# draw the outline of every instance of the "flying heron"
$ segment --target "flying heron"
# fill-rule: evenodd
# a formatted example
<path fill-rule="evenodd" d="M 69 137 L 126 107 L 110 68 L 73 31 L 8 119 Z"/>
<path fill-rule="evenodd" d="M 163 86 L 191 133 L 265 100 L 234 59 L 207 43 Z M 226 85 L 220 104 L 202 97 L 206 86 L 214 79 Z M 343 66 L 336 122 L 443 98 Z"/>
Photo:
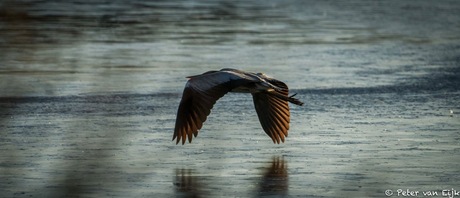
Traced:
<path fill-rule="evenodd" d="M 210 113 L 210 111 L 217 100 L 229 92 L 251 93 L 252 94 L 255 107 L 259 120 L 266 134 L 271 137 L 274 143 L 284 142 L 285 138 L 288 134 L 290 115 L 288 102 L 301 106 L 304 103 L 293 97 L 297 94 L 288 97 L 289 91 L 287 85 L 283 82 L 272 78 L 262 73 L 257 73 L 247 72 L 235 69 L 226 68 L 219 71 L 209 71 L 199 75 L 189 76 L 183 92 L 183 95 L 178 109 L 173 138 L 172 140 L 177 138 L 176 145 L 182 140 L 182 144 L 184 144 L 188 136 L 189 144 L 192 140 L 192 135 L 197 136 L 200 129 Z"/>

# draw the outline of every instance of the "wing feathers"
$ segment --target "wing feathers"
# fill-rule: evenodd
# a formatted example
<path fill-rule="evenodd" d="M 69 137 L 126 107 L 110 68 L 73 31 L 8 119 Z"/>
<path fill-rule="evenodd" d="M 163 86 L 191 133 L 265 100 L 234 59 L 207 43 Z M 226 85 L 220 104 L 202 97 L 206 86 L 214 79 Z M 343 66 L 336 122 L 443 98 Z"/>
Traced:
<path fill-rule="evenodd" d="M 289 110 L 288 101 L 282 99 L 282 97 L 277 97 L 277 95 L 288 96 L 288 88 L 283 82 L 272 79 L 270 79 L 269 82 L 274 85 L 283 89 L 273 92 L 263 92 L 253 93 L 253 98 L 256 111 L 263 129 L 272 139 L 274 143 L 278 143 L 283 142 L 288 135 L 289 124 L 290 120 L 290 115 Z"/>
<path fill-rule="evenodd" d="M 230 72 L 222 72 L 210 71 L 212 72 L 207 72 L 201 75 L 191 76 L 184 89 L 183 95 L 178 109 L 174 133 L 173 140 L 177 138 L 176 143 L 177 145 L 182 139 L 182 144 L 184 144 L 188 136 L 188 141 L 191 142 L 193 137 L 198 135 L 198 132 L 202 127 L 217 100 L 234 88 L 243 85 L 243 84 L 253 82 L 252 79 L 247 79 L 243 78 L 239 75 L 236 75 Z"/>
<path fill-rule="evenodd" d="M 204 94 L 201 92 L 189 87 L 184 88 L 184 95 L 179 107 L 177 115 L 176 124 L 173 140 L 177 138 L 176 145 L 182 138 L 182 144 L 184 144 L 188 135 L 188 141 L 191 142 L 193 137 L 192 134 L 196 137 L 199 129 L 201 129 L 203 122 L 205 122 L 213 106 L 217 100 L 230 90 L 224 89 L 219 92 L 219 91 L 212 92 L 211 94 Z"/>

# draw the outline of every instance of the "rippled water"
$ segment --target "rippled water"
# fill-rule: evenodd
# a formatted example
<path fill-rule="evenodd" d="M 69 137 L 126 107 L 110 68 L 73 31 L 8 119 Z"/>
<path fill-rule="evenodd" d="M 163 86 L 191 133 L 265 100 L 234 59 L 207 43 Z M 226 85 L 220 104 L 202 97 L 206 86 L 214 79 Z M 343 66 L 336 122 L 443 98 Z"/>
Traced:
<path fill-rule="evenodd" d="M 4 197 L 48 197 L 52 196 L 115 197 L 257 197 L 261 196 L 310 197 L 382 197 L 391 190 L 396 197 L 406 190 L 425 191 L 460 190 L 460 177 L 458 165 L 460 154 L 460 55 L 460 4 L 456 1 L 269 1 L 60 1 L 1 1 L 0 7 L 0 188 Z M 265 73 L 287 83 L 306 105 L 302 107 L 291 106 L 291 128 L 286 143 L 275 146 L 261 128 L 249 95 L 229 94 L 218 101 L 200 133 L 192 144 L 176 145 L 171 141 L 176 111 L 187 76 L 228 67 Z"/>

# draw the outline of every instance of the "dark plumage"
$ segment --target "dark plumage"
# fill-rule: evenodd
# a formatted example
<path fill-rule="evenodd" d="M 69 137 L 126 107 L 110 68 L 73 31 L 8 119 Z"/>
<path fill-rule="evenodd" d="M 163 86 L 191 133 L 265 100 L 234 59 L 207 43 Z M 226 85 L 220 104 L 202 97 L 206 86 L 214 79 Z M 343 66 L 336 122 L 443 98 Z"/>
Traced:
<path fill-rule="evenodd" d="M 216 101 L 229 92 L 239 92 L 252 94 L 256 111 L 263 129 L 272 139 L 274 143 L 284 142 L 285 138 L 288 134 L 290 115 L 288 102 L 301 106 L 303 103 L 297 99 L 293 98 L 294 95 L 288 96 L 289 91 L 286 84 L 278 80 L 269 77 L 261 73 L 246 72 L 234 69 L 223 69 L 219 71 L 209 71 L 200 75 L 190 76 L 185 86 L 181 102 L 178 109 L 174 133 L 173 140 L 177 138 L 176 145 L 182 138 L 182 144 L 184 144 L 187 138 L 191 143 L 193 134 L 196 137 Z"/>

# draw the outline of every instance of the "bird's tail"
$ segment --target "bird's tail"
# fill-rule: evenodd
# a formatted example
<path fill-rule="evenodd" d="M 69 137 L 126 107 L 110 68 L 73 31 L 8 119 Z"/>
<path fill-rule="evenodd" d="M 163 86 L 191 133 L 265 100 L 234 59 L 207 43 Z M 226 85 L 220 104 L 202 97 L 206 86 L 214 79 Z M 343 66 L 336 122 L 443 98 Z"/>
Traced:
<path fill-rule="evenodd" d="M 281 99 L 292 103 L 300 106 L 304 106 L 302 105 L 305 104 L 296 98 L 293 97 L 297 95 L 297 93 L 293 94 L 294 95 L 288 96 L 284 95 L 277 92 L 268 92 L 275 96 Z"/>

